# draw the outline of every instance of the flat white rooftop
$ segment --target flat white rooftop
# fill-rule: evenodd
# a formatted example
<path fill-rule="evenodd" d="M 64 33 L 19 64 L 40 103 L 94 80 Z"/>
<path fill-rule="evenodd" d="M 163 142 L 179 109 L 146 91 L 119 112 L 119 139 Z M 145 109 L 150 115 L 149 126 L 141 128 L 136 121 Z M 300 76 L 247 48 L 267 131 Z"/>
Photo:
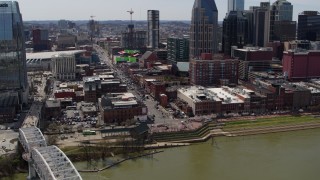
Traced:
<path fill-rule="evenodd" d="M 236 95 L 240 95 L 245 98 L 249 98 L 249 94 L 247 94 L 253 92 L 249 90 L 243 90 L 239 88 L 221 87 L 223 88 L 206 88 L 193 86 L 187 89 L 183 88 L 178 90 L 178 91 L 191 99 L 195 102 L 200 102 L 204 100 L 220 101 L 224 104 L 231 104 L 242 103 L 245 102 Z"/>
<path fill-rule="evenodd" d="M 242 103 L 244 102 L 235 95 L 234 95 L 227 91 L 222 88 L 208 88 L 208 91 L 210 91 L 217 97 L 221 100 L 223 104 L 227 104 Z"/>
<path fill-rule="evenodd" d="M 71 51 L 62 51 L 46 52 L 29 53 L 26 53 L 26 58 L 27 60 L 36 59 L 50 59 L 54 56 L 65 54 L 66 55 L 72 55 L 80 53 L 83 53 L 87 51 L 83 50 L 73 50 Z"/>
<path fill-rule="evenodd" d="M 124 106 L 137 105 L 138 104 L 137 101 L 133 100 L 131 101 L 116 101 L 111 103 L 115 106 Z"/>

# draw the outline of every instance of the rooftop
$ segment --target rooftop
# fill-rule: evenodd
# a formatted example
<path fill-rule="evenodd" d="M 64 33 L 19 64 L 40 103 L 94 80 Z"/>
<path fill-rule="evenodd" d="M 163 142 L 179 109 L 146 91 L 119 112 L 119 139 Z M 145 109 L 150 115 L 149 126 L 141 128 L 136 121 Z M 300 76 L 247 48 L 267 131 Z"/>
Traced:
<path fill-rule="evenodd" d="M 315 94 L 320 93 L 320 88 L 316 88 L 316 86 L 312 86 L 308 83 L 304 82 L 299 82 L 297 83 L 293 83 L 294 85 L 302 87 L 307 89 L 311 91 L 312 94 Z"/>
<path fill-rule="evenodd" d="M 60 101 L 56 99 L 49 99 L 48 101 L 47 99 L 45 106 L 48 108 L 54 108 L 62 106 L 61 105 Z"/>
<path fill-rule="evenodd" d="M 81 50 L 73 50 L 71 51 L 62 51 L 46 52 L 29 53 L 26 53 L 26 59 L 29 60 L 35 60 L 50 59 L 54 56 L 67 55 L 73 55 L 86 52 L 87 51 Z"/>
<path fill-rule="evenodd" d="M 89 77 L 83 77 L 83 82 L 89 82 L 100 81 L 100 77 L 98 76 L 91 76 Z"/>
<path fill-rule="evenodd" d="M 81 105 L 81 110 L 84 112 L 96 112 L 97 110 L 96 106 L 91 103 L 87 103 L 83 102 Z"/>
<path fill-rule="evenodd" d="M 243 101 L 236 96 L 236 93 L 242 93 L 240 94 L 246 97 L 246 98 L 250 98 L 249 95 L 244 92 L 239 92 L 241 91 L 233 88 L 225 87 L 221 87 L 223 88 L 210 88 L 207 90 L 211 92 L 211 95 L 213 95 L 221 100 L 223 104 L 228 104 L 243 103 Z"/>
<path fill-rule="evenodd" d="M 263 48 L 259 47 L 244 47 L 246 48 L 238 49 L 236 50 L 241 51 L 252 52 L 263 51 L 273 51 L 273 48 L 269 47 L 261 47 Z"/>
<path fill-rule="evenodd" d="M 70 92 L 74 92 L 74 89 L 58 89 L 54 92 L 57 93 Z"/>
<path fill-rule="evenodd" d="M 223 105 L 224 104 L 234 104 L 243 103 L 244 101 L 238 97 L 240 96 L 245 99 L 251 97 L 251 95 L 255 94 L 255 92 L 246 88 L 239 86 L 235 88 L 224 86 L 220 88 L 204 88 L 200 86 L 197 87 L 195 86 L 192 87 L 188 88 L 182 88 L 178 90 L 178 91 L 182 93 L 186 96 L 190 98 L 195 102 L 208 101 L 206 100 L 217 101 L 221 101 Z"/>

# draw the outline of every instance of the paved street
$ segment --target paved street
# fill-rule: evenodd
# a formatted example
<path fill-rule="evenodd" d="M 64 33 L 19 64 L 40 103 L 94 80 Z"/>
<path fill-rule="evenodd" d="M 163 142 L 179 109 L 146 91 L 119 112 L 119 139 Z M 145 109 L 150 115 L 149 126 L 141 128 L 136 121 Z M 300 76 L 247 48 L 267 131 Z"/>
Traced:
<path fill-rule="evenodd" d="M 26 127 L 37 126 L 40 118 L 41 116 L 41 110 L 43 105 L 42 102 L 45 101 L 46 97 L 46 95 L 44 91 L 46 84 L 46 78 L 42 76 L 35 78 L 40 82 L 41 82 L 37 87 L 38 91 L 36 97 L 35 95 L 34 101 L 28 113 L 27 114 L 25 119 L 23 123 L 22 122 L 22 127 Z"/>
<path fill-rule="evenodd" d="M 107 55 L 107 52 L 100 47 L 99 46 L 95 46 L 95 48 L 99 55 L 101 59 L 101 61 L 108 65 L 111 69 L 116 70 L 117 70 L 116 74 L 119 79 L 123 82 L 125 81 L 128 87 L 128 92 L 132 93 L 136 96 L 138 100 L 140 100 L 144 102 L 148 108 L 148 115 L 155 116 L 155 123 L 161 123 L 170 124 L 176 121 L 172 118 L 171 114 L 161 107 L 157 108 L 157 102 L 153 100 L 153 98 L 149 95 L 148 94 L 149 99 L 145 98 L 145 100 L 140 96 L 141 94 L 138 90 L 139 86 L 135 84 L 131 84 L 132 82 L 130 78 L 125 75 L 121 70 L 115 68 L 114 63 L 113 65 L 111 61 Z"/>

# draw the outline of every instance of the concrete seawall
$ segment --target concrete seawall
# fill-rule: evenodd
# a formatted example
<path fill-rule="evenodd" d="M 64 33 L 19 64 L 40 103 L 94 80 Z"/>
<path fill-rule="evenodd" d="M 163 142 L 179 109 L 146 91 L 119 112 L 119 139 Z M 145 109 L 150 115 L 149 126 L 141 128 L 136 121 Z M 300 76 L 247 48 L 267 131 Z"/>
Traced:
<path fill-rule="evenodd" d="M 259 128 L 238 129 L 230 130 L 225 130 L 225 131 L 221 129 L 211 130 L 210 133 L 203 137 L 196 138 L 194 139 L 190 139 L 179 141 L 173 141 L 171 142 L 178 143 L 197 143 L 206 141 L 210 138 L 212 137 L 225 136 L 230 137 L 243 136 L 254 135 L 272 133 L 283 132 L 294 131 L 312 129 L 320 128 L 320 122 L 318 123 L 308 123 L 292 125 L 280 126 L 263 127 Z"/>
<path fill-rule="evenodd" d="M 283 126 L 278 126 L 270 127 L 258 128 L 242 129 L 232 130 L 227 132 L 226 136 L 230 137 L 237 136 L 243 136 L 250 135 L 263 134 L 272 133 L 283 132 L 292 131 L 303 130 L 320 128 L 320 123 L 306 123 L 304 124 L 291 125 Z"/>

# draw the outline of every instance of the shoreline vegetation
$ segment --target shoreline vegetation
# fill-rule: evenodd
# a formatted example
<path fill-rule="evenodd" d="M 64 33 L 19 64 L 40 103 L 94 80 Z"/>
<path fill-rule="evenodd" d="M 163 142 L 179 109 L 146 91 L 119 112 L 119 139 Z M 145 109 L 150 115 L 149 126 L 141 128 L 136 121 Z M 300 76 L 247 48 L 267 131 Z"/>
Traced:
<path fill-rule="evenodd" d="M 163 150 L 158 150 L 160 151 L 153 151 L 148 153 L 144 153 L 140 155 L 133 156 L 129 156 L 125 158 L 118 160 L 102 168 L 96 169 L 98 168 L 96 168 L 92 170 L 78 170 L 79 172 L 90 173 L 99 172 L 109 169 L 122 163 L 129 160 L 132 160 L 143 157 L 152 156 L 159 153 L 164 152 Z"/>

